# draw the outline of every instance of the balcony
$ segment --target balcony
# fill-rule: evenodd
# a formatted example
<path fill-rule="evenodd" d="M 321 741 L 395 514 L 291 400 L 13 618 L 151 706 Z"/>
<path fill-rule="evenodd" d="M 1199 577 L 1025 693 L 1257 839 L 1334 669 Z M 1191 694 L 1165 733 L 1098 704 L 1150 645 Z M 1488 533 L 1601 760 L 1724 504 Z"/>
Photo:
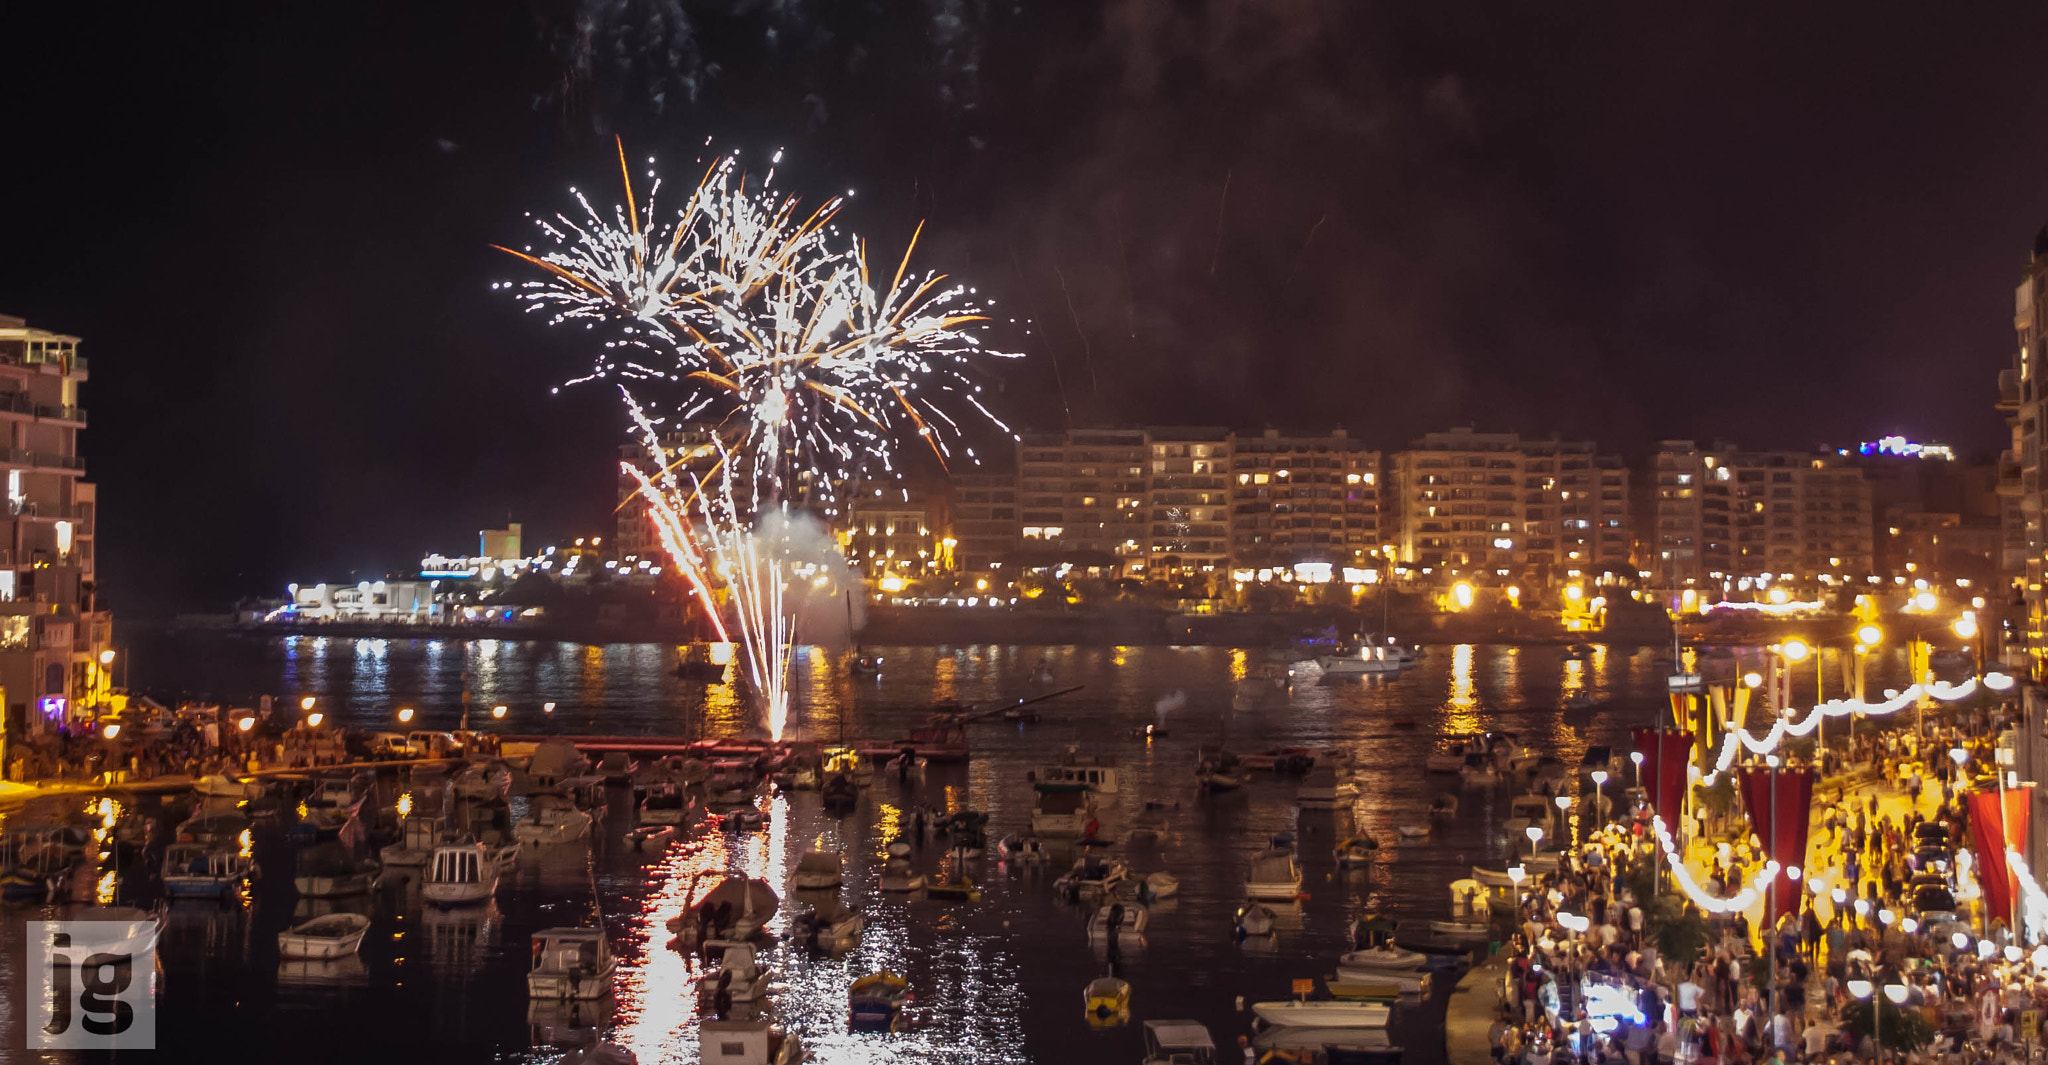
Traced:
<path fill-rule="evenodd" d="M 0 392 L 0 413 L 24 415 L 36 418 L 74 422 L 82 425 L 86 419 L 86 411 L 79 407 L 35 403 L 27 392 Z"/>
<path fill-rule="evenodd" d="M 52 452 L 7 448 L 0 448 L 0 466 L 22 466 L 31 468 L 84 471 L 84 460 L 76 456 L 67 456 Z"/>
<path fill-rule="evenodd" d="M 25 501 L 16 501 L 9 504 L 7 508 L 7 515 L 37 520 L 64 521 L 83 521 L 89 508 L 78 504 L 44 503 Z"/>

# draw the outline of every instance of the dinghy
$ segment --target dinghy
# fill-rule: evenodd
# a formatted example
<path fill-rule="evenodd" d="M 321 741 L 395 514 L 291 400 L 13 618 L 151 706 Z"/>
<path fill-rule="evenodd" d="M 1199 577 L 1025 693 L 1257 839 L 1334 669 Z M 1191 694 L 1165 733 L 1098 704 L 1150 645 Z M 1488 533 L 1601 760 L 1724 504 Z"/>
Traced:
<path fill-rule="evenodd" d="M 1345 1001 L 1306 1001 L 1289 1000 L 1255 1003 L 1252 1008 L 1255 1016 L 1269 1024 L 1280 1027 L 1370 1028 L 1385 1028 L 1391 1011 L 1387 1005 L 1375 1002 Z"/>
<path fill-rule="evenodd" d="M 1084 990 L 1085 1015 L 1089 1025 L 1097 1027 L 1112 1027 L 1127 1023 L 1129 1018 L 1130 983 L 1113 976 L 1104 976 L 1091 981 Z"/>
<path fill-rule="evenodd" d="M 355 954 L 371 923 L 367 916 L 353 913 L 330 913 L 294 926 L 277 935 L 280 956 L 289 959 L 329 960 Z"/>
<path fill-rule="evenodd" d="M 675 837 L 676 829 L 674 825 L 665 824 L 640 825 L 626 832 L 623 838 L 625 846 L 631 850 L 646 853 L 662 852 Z"/>

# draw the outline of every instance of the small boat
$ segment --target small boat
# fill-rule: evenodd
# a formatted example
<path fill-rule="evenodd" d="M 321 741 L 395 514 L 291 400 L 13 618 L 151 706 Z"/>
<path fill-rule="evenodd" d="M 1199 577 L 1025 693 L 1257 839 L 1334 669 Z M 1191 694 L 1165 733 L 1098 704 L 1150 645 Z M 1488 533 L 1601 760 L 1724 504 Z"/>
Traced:
<path fill-rule="evenodd" d="M 744 940 L 758 934 L 779 909 L 780 900 L 766 881 L 748 878 L 737 874 L 723 874 L 712 888 L 699 897 L 695 890 L 697 880 L 694 876 L 684 896 L 697 899 L 681 913 L 666 923 L 667 931 L 676 934 L 683 947 L 694 947 L 701 940 Z"/>
<path fill-rule="evenodd" d="M 1115 757 L 1081 753 L 1077 745 L 1070 745 L 1061 761 L 1055 764 L 1041 767 L 1035 774 L 1035 782 L 1050 785 L 1077 785 L 1099 794 L 1114 794 L 1120 791 Z"/>
<path fill-rule="evenodd" d="M 1273 1052 L 1260 1059 L 1276 1063 L 1314 1061 L 1348 1063 L 1366 1061 L 1396 1064 L 1401 1061 L 1404 1048 L 1393 1044 L 1386 1029 L 1352 1028 L 1316 1028 L 1295 1026 L 1267 1028 L 1253 1038 L 1252 1045 L 1258 1052 Z"/>
<path fill-rule="evenodd" d="M 433 852 L 421 890 L 424 901 L 442 907 L 480 903 L 489 900 L 495 892 L 500 872 L 499 854 L 474 840 L 439 844 Z"/>
<path fill-rule="evenodd" d="M 710 1020 L 700 1022 L 700 1065 L 795 1065 L 807 1059 L 798 1037 L 765 1019 L 747 1020 Z"/>
<path fill-rule="evenodd" d="M 595 770 L 597 774 L 603 776 L 607 784 L 629 784 L 639 766 L 637 761 L 625 752 L 612 751 L 603 753 Z"/>
<path fill-rule="evenodd" d="M 953 901 L 979 902 L 981 898 L 981 891 L 978 885 L 964 875 L 957 875 L 950 877 L 935 875 L 925 884 L 928 898 Z"/>
<path fill-rule="evenodd" d="M 1085 899 L 1099 897 L 1114 890 L 1127 874 L 1127 869 L 1121 860 L 1090 854 L 1078 858 L 1068 872 L 1053 882 L 1055 890 L 1076 899 Z"/>
<path fill-rule="evenodd" d="M 879 879 L 879 889 L 884 892 L 900 893 L 917 891 L 925 887 L 925 878 L 906 858 L 891 858 L 885 864 Z"/>
<path fill-rule="evenodd" d="M 888 841 L 885 847 L 886 854 L 891 857 L 907 857 L 912 853 L 913 844 L 899 836 Z"/>
<path fill-rule="evenodd" d="M 1563 709 L 1570 711 L 1590 710 L 1597 708 L 1601 702 L 1598 697 L 1588 692 L 1581 691 L 1568 696 L 1563 702 Z"/>
<path fill-rule="evenodd" d="M 1361 868 L 1369 866 L 1374 862 L 1379 846 L 1377 841 L 1367 836 L 1346 838 L 1333 849 L 1337 864 L 1340 868 Z"/>
<path fill-rule="evenodd" d="M 1242 787 L 1245 781 L 1242 765 L 1234 754 L 1213 749 L 1206 749 L 1198 760 L 1195 772 L 1198 786 L 1203 792 L 1214 793 L 1234 791 Z"/>
<path fill-rule="evenodd" d="M 1361 641 L 1358 645 L 1336 654 L 1320 656 L 1315 660 L 1325 675 L 1355 675 L 1397 673 L 1412 663 L 1412 657 L 1405 655 L 1402 648 L 1394 645 Z"/>
<path fill-rule="evenodd" d="M 849 1030 L 856 1032 L 890 1032 L 896 1030 L 903 1008 L 909 1001 L 908 982 L 903 977 L 888 970 L 863 976 L 853 981 L 849 989 Z"/>
<path fill-rule="evenodd" d="M 294 885 L 299 895 L 306 898 L 333 898 L 367 894 L 375 888 L 381 873 L 381 863 L 373 859 L 356 859 L 350 852 L 349 848 L 337 841 L 329 841 L 298 852 L 295 862 Z"/>
<path fill-rule="evenodd" d="M 1204 1025 L 1195 1020 L 1146 1020 L 1144 1024 L 1145 1055 L 1141 1065 L 1216 1065 L 1219 1061 L 1213 1039 Z"/>
<path fill-rule="evenodd" d="M 1132 845 L 1157 843 L 1169 830 L 1170 826 L 1163 803 L 1147 802 L 1142 810 L 1132 820 L 1126 842 Z"/>
<path fill-rule="evenodd" d="M 530 797 L 527 814 L 513 825 L 513 837 L 521 842 L 539 844 L 558 844 L 574 842 L 585 838 L 592 825 L 592 816 L 561 797 L 543 794 Z"/>
<path fill-rule="evenodd" d="M 825 851 L 807 851 L 800 858 L 791 878 L 791 887 L 795 890 L 830 890 L 838 888 L 842 882 L 841 859 L 837 852 Z"/>
<path fill-rule="evenodd" d="M 1375 1002 L 1345 1001 L 1308 1001 L 1287 1000 L 1255 1003 L 1252 1007 L 1255 1016 L 1269 1024 L 1280 1027 L 1374 1028 L 1385 1028 L 1391 1012 L 1387 1005 Z"/>
<path fill-rule="evenodd" d="M 1091 980 L 1084 990 L 1084 1009 L 1086 1018 L 1092 1026 L 1103 1027 L 1117 1026 L 1129 1022 L 1130 983 L 1110 975 Z"/>
<path fill-rule="evenodd" d="M 821 802 L 826 810 L 841 815 L 854 811 L 859 802 L 859 786 L 857 781 L 848 773 L 838 772 L 826 774 L 820 786 Z"/>
<path fill-rule="evenodd" d="M 1164 871 L 1159 871 L 1147 875 L 1136 881 L 1143 887 L 1138 896 L 1141 901 L 1161 900 L 1177 896 L 1179 886 L 1177 878 Z"/>
<path fill-rule="evenodd" d="M 370 925 L 370 919 L 362 914 L 337 912 L 324 915 L 294 926 L 276 936 L 281 958 L 328 960 L 355 954 Z"/>
<path fill-rule="evenodd" d="M 1085 787 L 1074 785 L 1050 785 L 1042 783 L 1035 785 L 1036 797 L 1030 817 L 1031 833 L 1042 838 L 1078 838 L 1087 834 L 1088 825 L 1096 821 L 1096 814 L 1091 794 Z"/>
<path fill-rule="evenodd" d="M 1356 970 L 1374 970 L 1384 972 L 1408 972 L 1422 969 L 1428 965 L 1428 957 L 1420 952 L 1402 949 L 1388 944 L 1368 949 L 1348 952 L 1341 956 L 1338 963 L 1339 967 Z"/>
<path fill-rule="evenodd" d="M 665 850 L 676 834 L 676 826 L 667 824 L 640 825 L 626 832 L 623 838 L 625 846 L 631 850 L 642 852 L 657 852 Z"/>
<path fill-rule="evenodd" d="M 1041 864 L 1050 861 L 1050 855 L 1042 841 L 1032 836 L 1012 834 L 998 842 L 998 851 L 1006 860 L 1023 864 Z"/>
<path fill-rule="evenodd" d="M 1087 926 L 1089 939 L 1093 943 L 1107 943 L 1113 936 L 1121 943 L 1142 943 L 1144 933 L 1149 925 L 1149 911 L 1145 906 L 1133 903 L 1112 902 L 1101 906 L 1091 916 Z"/>
<path fill-rule="evenodd" d="M 710 1000 L 723 991 L 735 1002 L 756 1002 L 766 995 L 772 971 L 760 966 L 753 946 L 749 941 L 711 940 L 703 945 L 707 958 L 716 958 L 716 964 L 697 980 L 697 990 L 700 1000 Z"/>
<path fill-rule="evenodd" d="M 595 1000 L 611 992 L 616 962 L 602 930 L 597 928 L 557 927 L 534 932 L 532 965 L 527 975 L 529 998 L 537 1000 Z"/>
<path fill-rule="evenodd" d="M 1491 929 L 1487 924 L 1465 921 L 1447 921 L 1433 920 L 1426 923 L 1428 929 L 1437 936 L 1455 941 L 1478 944 L 1487 942 L 1491 935 Z"/>
<path fill-rule="evenodd" d="M 1247 902 L 1239 907 L 1235 915 L 1236 925 L 1240 932 L 1249 936 L 1262 936 L 1272 933 L 1277 917 L 1270 908 L 1258 902 Z"/>
<path fill-rule="evenodd" d="M 511 781 L 510 771 L 501 763 L 479 762 L 466 766 L 451 780 L 450 787 L 458 798 L 476 801 L 485 801 L 504 798 L 509 792 Z"/>
<path fill-rule="evenodd" d="M 226 775 L 215 774 L 202 777 L 192 785 L 193 791 L 203 797 L 242 800 L 251 800 L 263 795 L 263 785 L 256 781 L 242 781 Z"/>
<path fill-rule="evenodd" d="M 165 895 L 174 898 L 223 898 L 247 879 L 254 864 L 234 846 L 180 842 L 168 848 L 163 864 L 162 882 Z"/>
<path fill-rule="evenodd" d="M 884 659 L 880 656 L 870 656 L 862 654 L 855 657 L 849 665 L 849 672 L 852 676 L 864 678 L 874 678 L 882 675 Z"/>
<path fill-rule="evenodd" d="M 798 914 L 792 919 L 789 935 L 790 939 L 822 953 L 831 953 L 848 949 L 857 941 L 864 929 L 864 917 L 860 911 L 846 907 L 835 901 L 826 901 L 809 911 Z"/>
<path fill-rule="evenodd" d="M 1498 784 L 1501 778 L 1498 770 L 1481 755 L 1467 757 L 1465 764 L 1459 771 L 1462 782 L 1467 787 L 1489 786 Z"/>
<path fill-rule="evenodd" d="M 1292 853 L 1274 850 L 1254 860 L 1247 875 L 1246 896 L 1253 900 L 1293 901 L 1300 895 L 1303 879 L 1299 866 Z"/>
<path fill-rule="evenodd" d="M 419 816 L 407 816 L 401 820 L 399 841 L 380 848 L 379 857 L 384 867 L 423 867 L 431 856 L 433 849 L 441 840 L 442 824 L 438 818 Z"/>
<path fill-rule="evenodd" d="M 1426 824 L 1406 824 L 1397 826 L 1396 831 L 1404 839 L 1422 839 L 1428 837 L 1432 832 L 1431 826 Z"/>
<path fill-rule="evenodd" d="M 1428 816 L 1441 819 L 1455 816 L 1459 806 L 1459 798 L 1454 794 L 1447 793 L 1438 796 L 1432 801 L 1428 809 Z"/>
<path fill-rule="evenodd" d="M 690 819 L 695 799 L 684 793 L 677 784 L 665 781 L 650 787 L 639 804 L 637 812 L 637 822 L 643 825 L 656 824 L 679 825 L 686 823 Z"/>
<path fill-rule="evenodd" d="M 767 814 L 756 806 L 742 806 L 724 815 L 721 822 L 723 830 L 731 832 L 738 831 L 749 831 L 760 827 L 767 822 Z"/>
<path fill-rule="evenodd" d="M 1431 974 L 1420 971 L 1398 972 L 1341 968 L 1325 979 L 1332 998 L 1342 1000 L 1368 1000 L 1390 1002 L 1406 997 L 1428 997 L 1432 983 Z"/>
<path fill-rule="evenodd" d="M 610 1043 L 599 1043 L 595 1045 L 573 1050 L 558 1065 L 639 1065 L 637 1056 L 629 1049 Z"/>

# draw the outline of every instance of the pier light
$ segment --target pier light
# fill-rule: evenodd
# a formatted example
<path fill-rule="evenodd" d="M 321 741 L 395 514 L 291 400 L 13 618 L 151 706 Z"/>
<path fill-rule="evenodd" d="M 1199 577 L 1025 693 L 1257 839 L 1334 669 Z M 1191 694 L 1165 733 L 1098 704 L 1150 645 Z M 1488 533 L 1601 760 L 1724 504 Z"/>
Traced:
<path fill-rule="evenodd" d="M 1951 628 L 1959 639 L 1969 640 L 1976 637 L 1978 629 L 1973 613 L 1966 612 L 1952 624 Z"/>
<path fill-rule="evenodd" d="M 1631 760 L 1639 770 L 1645 759 L 1644 754 L 1640 751 L 1632 751 L 1629 756 Z"/>
<path fill-rule="evenodd" d="M 1507 868 L 1506 872 L 1512 883 L 1518 888 L 1527 875 L 1524 865 L 1517 864 Z"/>
<path fill-rule="evenodd" d="M 1755 671 L 1750 671 L 1744 675 L 1743 680 L 1746 687 L 1753 689 L 1760 687 L 1763 682 L 1763 678 L 1761 674 Z"/>
<path fill-rule="evenodd" d="M 397 712 L 397 720 L 402 723 L 408 723 L 413 719 L 414 711 L 412 707 L 401 707 Z"/>
<path fill-rule="evenodd" d="M 2019 946 L 2015 945 L 2009 945 L 2004 948 L 2004 956 L 2008 962 L 2016 963 L 2024 956 L 2023 952 Z"/>
<path fill-rule="evenodd" d="M 1853 907 L 1854 911 L 1858 918 L 1868 918 L 1871 908 L 1869 901 L 1865 898 L 1859 897 L 1854 900 Z"/>
<path fill-rule="evenodd" d="M 543 704 L 543 709 L 545 713 L 552 713 L 556 707 L 556 703 L 552 701 L 548 701 Z"/>
<path fill-rule="evenodd" d="M 1795 663 L 1803 661 L 1812 651 L 1811 646 L 1803 639 L 1795 637 L 1785 641 L 1780 647 L 1780 651 L 1787 661 Z"/>
<path fill-rule="evenodd" d="M 2038 968 L 2048 968 L 2048 944 L 2036 946 L 2031 956 L 2034 965 Z"/>
<path fill-rule="evenodd" d="M 109 740 L 116 739 L 122 727 L 117 723 L 111 723 L 106 725 L 103 731 L 103 737 Z"/>
<path fill-rule="evenodd" d="M 1867 624 L 1858 628 L 1856 635 L 1858 642 L 1866 646 L 1874 647 L 1882 642 L 1884 635 L 1883 631 L 1879 626 L 1872 624 Z"/>
<path fill-rule="evenodd" d="M 101 652 L 99 656 L 99 661 L 103 668 L 111 666 L 116 656 L 116 651 L 109 649 Z"/>
<path fill-rule="evenodd" d="M 1572 801 L 1570 797 L 1565 795 L 1557 795 L 1554 800 L 1555 804 L 1561 811 L 1569 808 Z"/>
<path fill-rule="evenodd" d="M 237 729 L 244 732 L 250 731 L 256 720 L 252 717 L 243 717 L 237 720 Z"/>
<path fill-rule="evenodd" d="M 1875 987 L 1871 981 L 1862 979 L 1853 979 L 1848 981 L 1844 985 L 1851 995 L 1858 1000 L 1869 1000 L 1874 993 Z"/>
<path fill-rule="evenodd" d="M 308 695 L 299 700 L 302 711 L 311 711 L 316 703 L 316 696 Z"/>
<path fill-rule="evenodd" d="M 1597 788 L 1603 787 L 1610 775 L 1604 770 L 1595 770 L 1590 775 Z"/>
<path fill-rule="evenodd" d="M 1997 948 L 1995 944 L 1989 941 L 1980 939 L 1977 944 L 1977 952 L 1980 958 L 1984 960 L 1989 960 L 1993 954 L 1997 953 Z"/>
<path fill-rule="evenodd" d="M 308 715 L 306 719 L 307 725 L 317 727 L 321 724 L 324 719 L 324 714 L 317 712 L 313 712 Z"/>
<path fill-rule="evenodd" d="M 1831 898 L 1836 907 L 1844 905 L 1847 901 L 1847 892 L 1844 888 L 1839 887 L 1832 889 Z"/>
<path fill-rule="evenodd" d="M 1907 934 L 1915 934 L 1919 929 L 1919 925 L 1916 919 L 1909 917 L 1900 922 L 1900 926 L 1902 931 Z"/>
<path fill-rule="evenodd" d="M 1887 927 L 1895 920 L 1897 915 L 1891 909 L 1885 908 L 1878 911 L 1877 916 L 1880 923 Z"/>
<path fill-rule="evenodd" d="M 492 716 L 496 719 L 501 719 L 505 717 L 508 709 L 506 705 L 497 705 L 492 708 Z"/>
<path fill-rule="evenodd" d="M 1526 828 L 1525 832 L 1531 843 L 1533 850 L 1544 835 L 1543 829 L 1539 826 L 1531 825 Z"/>
<path fill-rule="evenodd" d="M 1903 1004 L 1908 996 L 1908 989 L 1904 984 L 1892 983 L 1884 986 L 1885 997 L 1895 1005 Z M 2017 948 L 2007 948 L 2012 951 Z"/>
<path fill-rule="evenodd" d="M 1951 748 L 1947 753 L 1950 759 L 1959 767 L 1966 763 L 1969 757 L 1968 751 L 1961 747 Z"/>

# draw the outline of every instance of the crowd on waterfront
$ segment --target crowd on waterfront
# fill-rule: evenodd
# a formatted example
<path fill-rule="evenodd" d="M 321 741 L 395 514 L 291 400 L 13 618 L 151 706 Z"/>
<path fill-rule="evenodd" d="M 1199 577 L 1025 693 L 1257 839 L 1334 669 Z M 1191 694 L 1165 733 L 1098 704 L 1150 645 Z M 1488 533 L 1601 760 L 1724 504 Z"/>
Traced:
<path fill-rule="evenodd" d="M 1987 913 L 1960 849 L 1968 839 L 1967 766 L 1993 766 L 1996 738 L 2010 723 L 2000 708 L 1977 707 L 1923 733 L 1909 725 L 1859 737 L 1853 752 L 1813 759 L 1825 782 L 1815 795 L 1807 868 L 1799 872 L 1798 904 L 1772 921 L 1766 904 L 1703 907 L 1660 868 L 1668 861 L 1641 802 L 1556 856 L 1556 868 L 1519 882 L 1500 1014 L 1488 1033 L 1497 1060 L 1516 1065 L 1553 1065 L 1561 1061 L 1707 1065 L 1872 1060 L 1882 1042 L 1899 1061 L 1972 1065 L 2028 1060 L 2043 1040 L 2041 1020 L 2048 1012 L 2048 949 L 2033 953 L 2012 934 L 2006 914 Z M 1705 820 L 1687 825 L 1681 853 L 1705 900 L 1726 899 L 1768 869 L 1744 818 L 1724 817 L 1716 834 Z"/>
<path fill-rule="evenodd" d="M 214 706 L 163 707 L 135 702 L 118 718 L 45 723 L 43 727 L 12 732 L 7 738 L 0 779 L 30 785 L 138 782 L 174 775 L 194 779 L 210 774 L 335 763 L 348 759 L 351 740 L 359 739 L 340 729 L 315 727 L 250 711 L 225 712 Z"/>

